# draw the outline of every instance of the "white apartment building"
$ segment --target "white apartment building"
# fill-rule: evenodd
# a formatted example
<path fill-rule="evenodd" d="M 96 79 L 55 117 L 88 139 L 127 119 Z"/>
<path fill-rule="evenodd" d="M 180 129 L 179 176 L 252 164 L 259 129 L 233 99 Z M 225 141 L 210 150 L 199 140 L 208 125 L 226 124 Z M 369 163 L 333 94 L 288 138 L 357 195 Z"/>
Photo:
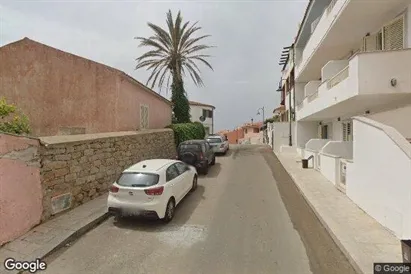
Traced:
<path fill-rule="evenodd" d="M 293 129 L 295 133 L 293 147 L 305 160 L 311 156 L 313 167 L 317 170 L 367 213 L 391 231 L 400 239 L 411 239 L 411 145 L 409 141 L 411 134 L 411 0 L 373 0 L 369 1 L 357 0 L 310 0 L 294 45 L 295 61 L 295 83 L 296 121 Z"/>
<path fill-rule="evenodd" d="M 190 109 L 191 121 L 194 122 L 200 122 L 204 125 L 206 133 L 206 135 L 213 134 L 214 134 L 214 113 L 215 107 L 211 105 L 193 101 L 189 101 Z"/>

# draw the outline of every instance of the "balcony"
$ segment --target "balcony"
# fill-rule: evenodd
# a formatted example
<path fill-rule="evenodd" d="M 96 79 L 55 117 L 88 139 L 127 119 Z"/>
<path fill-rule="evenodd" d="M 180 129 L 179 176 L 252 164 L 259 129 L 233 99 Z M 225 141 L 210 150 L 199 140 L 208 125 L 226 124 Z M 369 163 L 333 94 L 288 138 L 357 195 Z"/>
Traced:
<path fill-rule="evenodd" d="M 361 113 L 367 110 L 372 110 L 400 103 L 411 102 L 411 48 L 406 50 L 366 52 L 357 54 L 349 60 L 340 60 L 328 62 L 321 70 L 325 80 L 313 92 L 313 87 L 319 83 L 317 81 L 309 82 L 305 88 L 305 97 L 301 104 L 297 106 L 297 120 L 313 121 L 331 119 L 342 116 Z"/>
<path fill-rule="evenodd" d="M 310 26 L 312 33 L 307 42 L 300 47 L 296 44 L 298 54 L 296 54 L 296 80 L 299 82 L 307 82 L 311 80 L 320 78 L 320 69 L 330 60 L 340 59 L 341 57 L 346 55 L 352 50 L 356 50 L 360 48 L 362 39 L 366 33 L 373 32 L 403 12 L 409 4 L 408 0 L 385 1 L 378 1 L 378 4 L 372 4 L 368 1 L 348 0 L 333 0 L 317 19 L 312 22 Z"/>

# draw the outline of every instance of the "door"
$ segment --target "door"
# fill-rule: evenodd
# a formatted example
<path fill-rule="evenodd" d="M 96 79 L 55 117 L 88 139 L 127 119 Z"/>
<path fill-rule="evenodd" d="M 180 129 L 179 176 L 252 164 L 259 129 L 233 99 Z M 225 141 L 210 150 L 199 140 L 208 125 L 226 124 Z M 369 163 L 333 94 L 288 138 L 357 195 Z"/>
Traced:
<path fill-rule="evenodd" d="M 180 178 L 181 177 L 183 189 L 182 192 L 182 198 L 189 192 L 192 186 L 192 179 L 191 181 L 190 174 L 192 174 L 188 172 L 188 166 L 185 164 L 181 162 L 179 162 L 175 164 L 179 173 Z"/>
<path fill-rule="evenodd" d="M 328 139 L 328 125 L 323 125 L 321 129 L 321 138 L 324 139 Z"/>
<path fill-rule="evenodd" d="M 172 192 L 176 199 L 176 203 L 178 203 L 182 198 L 184 190 L 184 183 L 182 179 L 182 176 L 178 176 L 180 175 L 178 170 L 175 164 L 173 164 L 167 168 L 166 173 L 166 181 Z"/>

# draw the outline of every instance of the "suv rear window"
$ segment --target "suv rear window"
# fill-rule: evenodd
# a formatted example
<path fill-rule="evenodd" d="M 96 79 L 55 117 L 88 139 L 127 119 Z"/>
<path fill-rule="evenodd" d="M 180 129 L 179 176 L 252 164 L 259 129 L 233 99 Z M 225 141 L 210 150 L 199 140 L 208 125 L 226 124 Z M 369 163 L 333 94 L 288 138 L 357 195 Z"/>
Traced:
<path fill-rule="evenodd" d="M 221 143 L 222 142 L 221 138 L 207 138 L 207 141 L 210 143 Z"/>
<path fill-rule="evenodd" d="M 179 151 L 200 151 L 200 145 L 198 144 L 181 144 L 179 148 Z"/>
<path fill-rule="evenodd" d="M 122 174 L 117 181 L 117 184 L 121 186 L 130 187 L 145 187 L 152 186 L 157 184 L 159 180 L 159 175 L 157 174 L 135 172 L 137 173 L 122 173 Z"/>

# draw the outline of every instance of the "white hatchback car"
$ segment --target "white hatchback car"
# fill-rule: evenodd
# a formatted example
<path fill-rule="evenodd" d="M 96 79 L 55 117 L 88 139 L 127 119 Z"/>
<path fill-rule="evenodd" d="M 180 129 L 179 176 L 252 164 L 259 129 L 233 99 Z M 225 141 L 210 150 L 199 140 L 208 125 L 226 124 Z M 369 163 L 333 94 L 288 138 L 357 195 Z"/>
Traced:
<path fill-rule="evenodd" d="M 175 208 L 179 203 L 190 191 L 194 191 L 197 187 L 198 175 L 196 169 L 178 160 L 160 159 L 154 159 L 140 162 L 126 169 L 113 184 L 110 188 L 107 203 L 108 211 L 118 216 L 133 215 L 153 216 L 168 222 L 174 217 Z"/>

